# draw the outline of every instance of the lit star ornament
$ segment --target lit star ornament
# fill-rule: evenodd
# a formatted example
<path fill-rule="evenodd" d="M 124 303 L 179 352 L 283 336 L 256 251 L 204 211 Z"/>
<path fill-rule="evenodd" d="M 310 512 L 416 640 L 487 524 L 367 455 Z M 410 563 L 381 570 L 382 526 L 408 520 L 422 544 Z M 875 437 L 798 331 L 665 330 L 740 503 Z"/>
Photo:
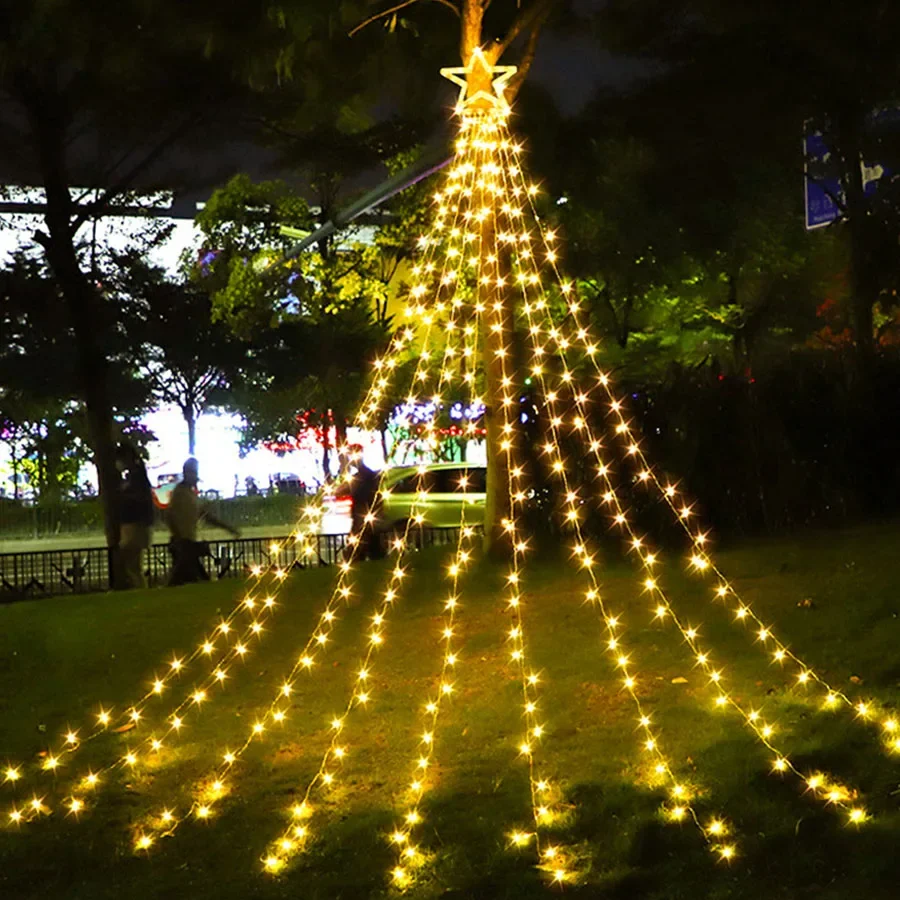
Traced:
<path fill-rule="evenodd" d="M 440 70 L 441 75 L 460 87 L 460 92 L 455 109 L 457 113 L 473 110 L 496 110 L 503 113 L 508 113 L 510 106 L 504 95 L 506 86 L 517 70 L 517 66 L 491 66 L 483 51 L 479 48 L 473 52 L 466 67 L 447 67 Z M 486 90 L 488 83 L 492 89 L 492 93 Z"/>

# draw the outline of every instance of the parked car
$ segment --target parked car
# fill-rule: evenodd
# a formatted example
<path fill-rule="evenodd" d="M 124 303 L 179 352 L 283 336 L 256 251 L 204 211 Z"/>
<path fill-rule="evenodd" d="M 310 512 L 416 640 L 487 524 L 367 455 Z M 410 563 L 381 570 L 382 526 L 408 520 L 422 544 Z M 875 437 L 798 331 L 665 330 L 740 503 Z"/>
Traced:
<path fill-rule="evenodd" d="M 454 527 L 460 525 L 465 510 L 466 521 L 475 522 L 482 520 L 486 490 L 486 467 L 459 463 L 429 464 L 422 474 L 418 467 L 405 467 L 386 470 L 381 479 L 380 488 L 382 496 L 376 528 L 380 531 L 402 530 L 408 521 L 416 515 L 422 516 L 422 525 L 426 527 Z M 424 492 L 424 497 L 417 499 L 418 492 Z"/>
<path fill-rule="evenodd" d="M 423 474 L 418 466 L 406 466 L 386 469 L 381 473 L 379 489 L 382 493 L 380 501 L 376 507 L 376 532 L 402 531 L 409 520 L 418 515 L 422 517 L 421 525 L 425 527 L 453 527 L 461 524 L 464 508 L 468 522 L 480 522 L 483 516 L 486 488 L 486 468 L 482 465 L 463 463 L 438 463 L 427 465 Z M 326 521 L 331 523 L 343 521 L 348 529 L 352 511 L 352 502 L 349 485 L 345 483 L 340 486 L 335 495 L 326 505 Z M 420 491 L 425 493 L 421 500 L 416 497 Z"/>

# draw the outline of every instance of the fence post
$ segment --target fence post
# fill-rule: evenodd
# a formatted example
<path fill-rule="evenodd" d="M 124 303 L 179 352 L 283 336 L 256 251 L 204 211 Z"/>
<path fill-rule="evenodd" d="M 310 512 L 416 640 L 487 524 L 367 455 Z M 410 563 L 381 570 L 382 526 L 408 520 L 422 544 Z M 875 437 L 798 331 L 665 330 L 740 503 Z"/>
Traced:
<path fill-rule="evenodd" d="M 114 548 L 107 547 L 107 583 L 106 590 L 111 590 L 114 585 L 114 568 L 115 564 L 114 553 L 115 552 Z"/>

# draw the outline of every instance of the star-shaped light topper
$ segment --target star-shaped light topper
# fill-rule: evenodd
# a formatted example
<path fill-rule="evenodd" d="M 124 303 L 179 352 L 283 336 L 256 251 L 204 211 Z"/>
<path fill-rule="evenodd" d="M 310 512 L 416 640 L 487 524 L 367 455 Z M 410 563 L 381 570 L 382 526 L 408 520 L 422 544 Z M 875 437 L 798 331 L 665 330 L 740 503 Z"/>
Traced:
<path fill-rule="evenodd" d="M 470 109 L 494 109 L 506 113 L 510 107 L 504 95 L 506 85 L 517 70 L 517 66 L 491 66 L 483 51 L 478 47 L 472 54 L 466 67 L 445 67 L 440 70 L 441 75 L 460 86 L 460 92 L 455 111 L 460 112 Z M 489 81 L 494 93 L 489 92 L 483 88 Z"/>

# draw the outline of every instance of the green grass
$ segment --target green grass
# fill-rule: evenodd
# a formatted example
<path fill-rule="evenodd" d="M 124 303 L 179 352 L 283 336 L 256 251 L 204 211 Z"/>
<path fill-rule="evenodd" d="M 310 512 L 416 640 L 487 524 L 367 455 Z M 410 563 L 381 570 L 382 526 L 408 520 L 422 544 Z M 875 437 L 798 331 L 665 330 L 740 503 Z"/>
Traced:
<path fill-rule="evenodd" d="M 535 563 L 524 613 L 531 660 L 542 673 L 542 713 L 548 729 L 536 758 L 561 791 L 566 815 L 552 836 L 576 857 L 582 880 L 564 889 L 572 897 L 876 900 L 898 897 L 898 759 L 883 752 L 877 730 L 845 712 L 825 713 L 761 653 L 751 636 L 708 600 L 711 590 L 668 563 L 661 574 L 674 602 L 729 671 L 735 696 L 780 722 L 779 741 L 801 770 L 826 768 L 857 789 L 874 819 L 861 828 L 847 827 L 845 814 L 812 800 L 798 780 L 771 774 L 771 759 L 733 714 L 713 710 L 711 695 L 671 626 L 655 625 L 628 564 L 611 559 L 602 569 L 606 600 L 624 613 L 625 639 L 641 676 L 640 689 L 676 769 L 700 791 L 694 803 L 701 818 L 720 813 L 732 823 L 740 855 L 730 864 L 717 863 L 693 825 L 665 823 L 659 813 L 663 795 L 643 777 L 634 711 L 604 655 L 597 613 L 582 603 L 584 580 L 561 564 Z M 343 736 L 349 752 L 339 785 L 329 796 L 314 795 L 316 839 L 288 870 L 275 879 L 261 871 L 260 858 L 286 821 L 286 808 L 312 777 L 330 738 L 328 720 L 344 706 L 363 647 L 371 599 L 345 611 L 321 665 L 298 683 L 288 724 L 277 736 L 252 746 L 232 778 L 233 789 L 208 823 L 189 821 L 145 855 L 131 850 L 135 823 L 166 804 L 183 810 L 222 750 L 244 736 L 257 708 L 270 698 L 307 635 L 334 576 L 324 569 L 290 577 L 271 627 L 224 692 L 189 717 L 179 740 L 150 768 L 109 777 L 79 822 L 56 813 L 19 829 L 0 826 L 0 897 L 7 898 L 369 898 L 397 894 L 386 883 L 395 856 L 385 834 L 392 829 L 419 745 L 422 704 L 433 691 L 439 660 L 442 556 L 417 554 L 411 579 L 387 623 L 386 640 L 372 663 L 373 703 L 352 713 Z M 55 777 L 35 771 L 36 753 L 69 725 L 84 727 L 98 704 L 124 706 L 173 652 L 189 652 L 208 625 L 243 593 L 238 582 L 221 582 L 178 589 L 45 600 L 0 608 L 0 756 L 31 765 L 27 784 L 0 787 L 0 812 L 37 791 L 55 806 L 77 775 L 115 759 L 134 736 L 110 734 L 84 745 Z M 500 599 L 502 572 L 478 565 L 465 578 L 458 632 L 462 647 L 455 694 L 441 715 L 435 758 L 436 786 L 425 797 L 419 843 L 429 856 L 409 897 L 536 898 L 559 892 L 545 885 L 528 848 L 509 850 L 507 834 L 529 825 L 528 772 L 516 749 L 521 737 L 521 692 L 506 661 L 509 618 Z M 849 693 L 894 704 L 900 695 L 899 527 L 874 527 L 751 544 L 720 553 L 720 561 L 749 602 L 826 678 Z M 370 599 L 388 574 L 385 564 L 368 564 L 360 577 Z M 177 689 L 146 707 L 158 723 L 170 707 Z M 184 692 L 205 672 L 199 664 L 178 682 Z"/>

